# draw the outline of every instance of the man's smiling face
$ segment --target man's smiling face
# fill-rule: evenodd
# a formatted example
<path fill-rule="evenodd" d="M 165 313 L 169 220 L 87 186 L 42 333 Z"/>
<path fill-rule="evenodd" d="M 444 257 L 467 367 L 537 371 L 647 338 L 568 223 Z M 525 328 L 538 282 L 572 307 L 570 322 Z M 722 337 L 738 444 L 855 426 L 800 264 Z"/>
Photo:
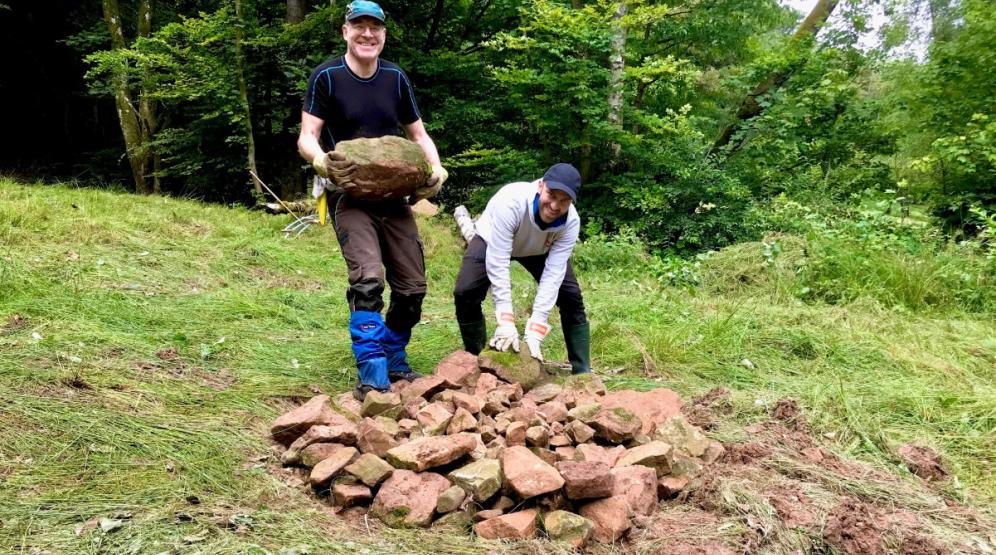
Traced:
<path fill-rule="evenodd" d="M 376 61 L 383 49 L 386 37 L 386 28 L 383 23 L 372 17 L 362 16 L 344 24 L 342 28 L 343 37 L 347 44 L 347 51 L 352 57 L 361 62 L 368 63 Z"/>

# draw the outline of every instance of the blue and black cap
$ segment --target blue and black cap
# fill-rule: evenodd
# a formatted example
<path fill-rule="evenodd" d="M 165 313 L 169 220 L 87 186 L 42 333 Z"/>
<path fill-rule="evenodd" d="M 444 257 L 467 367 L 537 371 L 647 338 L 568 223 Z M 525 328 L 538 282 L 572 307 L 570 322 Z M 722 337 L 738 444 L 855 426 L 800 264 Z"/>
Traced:
<path fill-rule="evenodd" d="M 382 8 L 375 2 L 367 0 L 354 0 L 347 5 L 347 9 L 345 17 L 345 21 L 349 22 L 361 17 L 371 17 L 383 23 L 385 22 L 385 14 Z"/>
<path fill-rule="evenodd" d="M 568 194 L 571 198 L 572 202 L 576 202 L 581 185 L 581 177 L 577 169 L 569 163 L 559 163 L 550 167 L 543 176 L 543 180 L 548 188 L 562 191 Z"/>

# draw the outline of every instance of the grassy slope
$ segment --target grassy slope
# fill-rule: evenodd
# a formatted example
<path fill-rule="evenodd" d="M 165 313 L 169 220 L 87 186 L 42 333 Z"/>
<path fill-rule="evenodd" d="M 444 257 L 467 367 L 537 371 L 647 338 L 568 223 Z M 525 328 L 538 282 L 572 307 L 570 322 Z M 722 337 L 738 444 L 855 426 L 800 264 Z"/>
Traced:
<path fill-rule="evenodd" d="M 24 186 L 0 179 L 0 489 L 0 552 L 43 548 L 55 552 L 273 552 L 296 547 L 347 552 L 362 545 L 374 552 L 464 552 L 485 547 L 464 536 L 389 531 L 386 536 L 358 537 L 305 495 L 285 485 L 268 470 L 267 424 L 295 396 L 308 396 L 312 385 L 331 393 L 348 389 L 354 380 L 346 325 L 345 270 L 330 228 L 312 229 L 293 241 L 280 237 L 286 218 L 186 201 L 56 187 Z M 759 419 L 780 396 L 800 398 L 816 431 L 831 434 L 835 450 L 904 473 L 889 453 L 898 443 L 915 440 L 940 449 L 957 476 L 948 493 L 983 508 L 996 500 L 993 445 L 996 441 L 996 339 L 991 315 L 921 314 L 891 311 L 866 300 L 839 307 L 802 304 L 784 292 L 791 273 L 763 267 L 758 245 L 741 245 L 706 263 L 706 285 L 695 294 L 590 270 L 580 276 L 593 326 L 593 364 L 618 387 L 648 388 L 662 383 L 687 396 L 721 385 L 732 389 L 738 422 Z M 411 351 L 413 363 L 424 370 L 460 345 L 450 295 L 462 248 L 448 219 L 420 222 L 428 259 L 430 290 Z M 123 528 L 111 534 L 73 532 L 87 518 L 131 513 Z M 515 272 L 517 310 L 525 310 L 532 292 L 523 272 Z M 553 334 L 548 356 L 564 359 L 563 341 Z M 178 360 L 161 360 L 155 353 L 172 347 L 180 353 Z M 726 427 L 724 439 L 738 439 L 736 427 Z"/>

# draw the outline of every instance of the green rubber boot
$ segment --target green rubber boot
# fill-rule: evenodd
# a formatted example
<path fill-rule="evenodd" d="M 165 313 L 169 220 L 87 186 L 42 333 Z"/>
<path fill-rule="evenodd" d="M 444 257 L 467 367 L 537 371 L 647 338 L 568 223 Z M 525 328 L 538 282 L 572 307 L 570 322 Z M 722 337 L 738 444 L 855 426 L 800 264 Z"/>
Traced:
<path fill-rule="evenodd" d="M 459 327 L 465 350 L 471 354 L 478 355 L 483 351 L 487 341 L 487 330 L 485 320 L 469 323 L 459 323 Z"/>
<path fill-rule="evenodd" d="M 588 322 L 570 327 L 564 327 L 564 335 L 568 356 L 572 369 L 572 374 L 583 374 L 591 372 L 590 361 L 590 327 Z"/>

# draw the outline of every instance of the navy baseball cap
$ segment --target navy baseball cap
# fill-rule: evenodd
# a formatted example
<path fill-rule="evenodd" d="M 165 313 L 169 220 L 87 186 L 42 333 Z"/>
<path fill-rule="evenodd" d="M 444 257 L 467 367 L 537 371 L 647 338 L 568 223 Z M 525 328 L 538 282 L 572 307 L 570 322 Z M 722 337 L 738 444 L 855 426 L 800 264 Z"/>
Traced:
<path fill-rule="evenodd" d="M 543 176 L 543 180 L 548 188 L 562 191 L 568 194 L 571 198 L 572 202 L 576 202 L 578 193 L 581 186 L 581 177 L 577 169 L 570 164 L 564 163 L 559 163 L 550 167 Z"/>
<path fill-rule="evenodd" d="M 367 0 L 355 0 L 347 5 L 347 11 L 345 17 L 346 22 L 352 21 L 360 17 L 371 17 L 378 20 L 383 24 L 385 21 L 385 14 L 381 7 L 375 2 Z"/>

